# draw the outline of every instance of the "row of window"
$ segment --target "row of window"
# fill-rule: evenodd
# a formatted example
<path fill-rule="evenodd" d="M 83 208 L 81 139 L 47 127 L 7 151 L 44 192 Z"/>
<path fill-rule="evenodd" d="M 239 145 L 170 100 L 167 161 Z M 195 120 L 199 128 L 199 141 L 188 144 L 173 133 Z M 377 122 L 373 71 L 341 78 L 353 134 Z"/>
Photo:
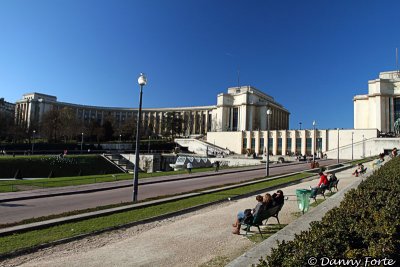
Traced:
<path fill-rule="evenodd" d="M 312 150 L 312 138 L 306 138 L 306 154 L 310 154 Z M 296 138 L 295 141 L 295 152 L 301 152 L 302 138 Z M 278 155 L 282 154 L 282 138 L 277 138 L 277 153 Z M 322 138 L 316 138 L 316 151 L 321 151 L 322 149 Z M 260 138 L 259 143 L 259 148 L 260 154 L 264 149 L 264 138 Z M 287 138 L 286 141 L 287 146 L 287 150 L 291 150 L 292 144 L 292 138 Z M 256 138 L 251 138 L 251 151 L 255 151 L 256 142 Z M 269 138 L 268 141 L 268 146 L 270 151 L 272 151 L 273 147 L 273 138 Z M 243 138 L 243 149 L 247 149 L 247 138 Z"/>

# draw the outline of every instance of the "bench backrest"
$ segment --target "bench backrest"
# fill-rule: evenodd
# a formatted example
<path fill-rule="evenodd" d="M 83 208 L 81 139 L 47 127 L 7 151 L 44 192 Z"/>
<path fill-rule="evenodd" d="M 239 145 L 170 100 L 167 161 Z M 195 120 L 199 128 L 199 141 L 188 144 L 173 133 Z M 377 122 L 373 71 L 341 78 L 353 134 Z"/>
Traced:
<path fill-rule="evenodd" d="M 282 204 L 274 206 L 266 210 L 261 212 L 255 217 L 254 216 L 253 224 L 261 224 L 262 222 L 263 221 L 273 216 L 274 216 L 279 213 L 279 212 L 282 208 L 284 204 L 282 202 Z"/>
<path fill-rule="evenodd" d="M 338 184 L 339 180 L 338 178 L 337 180 L 330 182 L 329 187 L 330 188 L 334 187 Z"/>

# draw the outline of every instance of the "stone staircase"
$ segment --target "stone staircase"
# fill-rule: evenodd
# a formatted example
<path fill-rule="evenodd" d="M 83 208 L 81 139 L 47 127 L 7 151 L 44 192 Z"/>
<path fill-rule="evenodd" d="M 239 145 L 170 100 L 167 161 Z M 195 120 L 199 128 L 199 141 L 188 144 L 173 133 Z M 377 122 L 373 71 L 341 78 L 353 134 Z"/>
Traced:
<path fill-rule="evenodd" d="M 217 155 L 219 154 L 224 155 L 228 155 L 231 153 L 229 149 L 226 149 L 215 145 L 208 142 L 193 138 L 178 138 L 174 140 L 176 143 L 182 147 L 186 147 L 189 151 L 199 155 Z"/>
<path fill-rule="evenodd" d="M 126 173 L 133 173 L 134 168 L 134 164 L 119 154 L 103 154 L 102 156 L 108 161 L 113 164 L 117 167 L 122 171 Z"/>

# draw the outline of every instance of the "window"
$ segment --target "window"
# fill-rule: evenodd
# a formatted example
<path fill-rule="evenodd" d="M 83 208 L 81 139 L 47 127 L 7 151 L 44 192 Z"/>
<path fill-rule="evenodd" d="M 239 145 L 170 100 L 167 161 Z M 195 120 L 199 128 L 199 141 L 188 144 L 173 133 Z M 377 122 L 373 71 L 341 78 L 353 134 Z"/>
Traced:
<path fill-rule="evenodd" d="M 278 138 L 277 141 L 277 153 L 278 155 L 282 155 L 282 138 Z"/>
<path fill-rule="evenodd" d="M 312 147 L 312 138 L 306 138 L 306 153 L 307 155 L 311 155 L 312 153 L 311 149 Z"/>
<path fill-rule="evenodd" d="M 316 141 L 316 150 L 317 152 L 321 152 L 322 150 L 322 138 L 317 138 Z"/>
<path fill-rule="evenodd" d="M 246 149 L 247 147 L 247 138 L 243 138 L 243 148 Z"/>
<path fill-rule="evenodd" d="M 273 152 L 273 138 L 268 138 L 268 143 L 269 153 L 272 154 Z"/>
<path fill-rule="evenodd" d="M 286 149 L 289 153 L 291 151 L 292 145 L 292 139 L 291 138 L 287 138 L 286 142 L 287 144 Z"/>
<path fill-rule="evenodd" d="M 264 138 L 260 138 L 259 149 L 259 153 L 261 153 L 259 154 L 264 153 Z"/>
<path fill-rule="evenodd" d="M 229 112 L 228 125 L 229 130 L 236 131 L 238 130 L 238 108 L 231 108 Z"/>
<path fill-rule="evenodd" d="M 394 101 L 394 121 L 396 121 L 399 117 L 400 119 L 400 98 L 395 98 L 393 99 Z"/>
<path fill-rule="evenodd" d="M 300 154 L 302 153 L 301 148 L 301 142 L 302 142 L 301 138 L 296 138 L 296 153 Z"/>
<path fill-rule="evenodd" d="M 251 149 L 254 153 L 255 149 L 255 138 L 251 138 Z"/>

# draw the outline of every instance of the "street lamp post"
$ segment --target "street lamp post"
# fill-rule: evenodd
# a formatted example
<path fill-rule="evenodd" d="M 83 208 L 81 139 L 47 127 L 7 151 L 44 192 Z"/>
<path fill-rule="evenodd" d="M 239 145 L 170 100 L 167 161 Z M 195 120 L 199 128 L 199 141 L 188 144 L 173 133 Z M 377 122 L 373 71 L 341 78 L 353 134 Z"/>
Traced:
<path fill-rule="evenodd" d="M 84 136 L 83 138 L 84 134 L 82 131 L 81 136 L 81 155 L 83 151 L 83 140 Z"/>
<path fill-rule="evenodd" d="M 267 149 L 266 166 L 266 175 L 268 178 L 269 174 L 269 143 L 269 139 L 270 123 L 270 117 L 272 113 L 271 109 L 268 109 L 267 112 L 267 138 L 266 136 L 267 142 Z"/>
<path fill-rule="evenodd" d="M 339 165 L 339 128 L 337 128 L 337 151 L 338 149 L 337 154 L 337 162 Z"/>
<path fill-rule="evenodd" d="M 135 158 L 134 167 L 133 188 L 133 202 L 137 202 L 138 188 L 138 174 L 139 156 L 139 152 L 140 130 L 141 120 L 142 102 L 142 98 L 143 86 L 147 84 L 147 79 L 143 73 L 141 73 L 138 79 L 138 83 L 140 87 L 139 107 L 137 120 L 136 139 Z"/>
<path fill-rule="evenodd" d="M 122 135 L 120 133 L 119 136 L 119 145 L 118 149 L 121 150 L 121 141 L 122 143 L 121 139 Z"/>
<path fill-rule="evenodd" d="M 352 132 L 352 142 L 351 153 L 352 157 L 351 155 L 352 162 L 353 160 L 353 145 L 354 141 L 353 143 L 354 137 L 354 132 Z"/>
<path fill-rule="evenodd" d="M 315 162 L 315 155 L 316 139 L 316 130 L 315 132 L 316 121 L 314 120 L 312 124 L 313 126 L 313 137 L 314 141 L 313 152 L 313 162 Z"/>
<path fill-rule="evenodd" d="M 302 122 L 299 122 L 299 130 L 301 130 Z"/>
<path fill-rule="evenodd" d="M 35 136 L 36 131 L 34 130 L 33 130 L 32 147 L 31 152 L 32 150 L 32 156 L 34 154 L 34 150 Z"/>
<path fill-rule="evenodd" d="M 362 145 L 363 151 L 362 149 L 363 153 L 362 151 L 362 157 L 365 158 L 365 142 L 364 135 L 362 135 Z"/>

